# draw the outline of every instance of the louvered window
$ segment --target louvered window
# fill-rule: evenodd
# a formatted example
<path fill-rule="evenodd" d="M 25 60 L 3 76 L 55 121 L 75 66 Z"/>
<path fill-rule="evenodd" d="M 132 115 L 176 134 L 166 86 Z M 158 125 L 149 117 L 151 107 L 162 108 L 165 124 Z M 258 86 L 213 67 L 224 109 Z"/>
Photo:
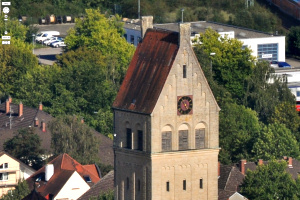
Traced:
<path fill-rule="evenodd" d="M 172 132 L 170 131 L 164 131 L 166 132 L 162 132 L 162 151 L 168 151 L 172 150 Z"/>
<path fill-rule="evenodd" d="M 184 150 L 188 149 L 188 130 L 180 130 L 179 133 L 179 150 Z"/>
<path fill-rule="evenodd" d="M 196 129 L 195 134 L 195 145 L 196 149 L 200 149 L 205 148 L 205 129 Z"/>

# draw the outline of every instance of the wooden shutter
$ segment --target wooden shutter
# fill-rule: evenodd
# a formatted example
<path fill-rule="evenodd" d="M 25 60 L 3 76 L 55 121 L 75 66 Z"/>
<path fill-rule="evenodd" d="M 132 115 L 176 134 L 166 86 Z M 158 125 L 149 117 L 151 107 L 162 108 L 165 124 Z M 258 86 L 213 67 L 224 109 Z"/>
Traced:
<path fill-rule="evenodd" d="M 184 150 L 188 149 L 188 130 L 180 130 L 179 133 L 179 150 Z"/>
<path fill-rule="evenodd" d="M 196 149 L 200 149 L 205 148 L 205 129 L 196 129 L 195 134 L 195 145 Z"/>
<path fill-rule="evenodd" d="M 168 151 L 172 150 L 172 132 L 170 131 L 164 131 L 166 132 L 162 132 L 162 151 Z"/>

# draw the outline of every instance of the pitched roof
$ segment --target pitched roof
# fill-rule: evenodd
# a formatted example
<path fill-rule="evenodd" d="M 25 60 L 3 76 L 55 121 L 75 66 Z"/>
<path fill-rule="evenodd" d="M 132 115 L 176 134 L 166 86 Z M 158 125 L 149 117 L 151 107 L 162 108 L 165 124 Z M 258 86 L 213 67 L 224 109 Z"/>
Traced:
<path fill-rule="evenodd" d="M 16 158 L 8 153 L 4 151 L 1 151 L 0 154 L 0 158 L 2 155 L 6 155 L 10 157 L 16 161 L 20 163 L 21 166 L 33 172 L 37 171 L 35 170 L 31 167 L 27 165 L 20 160 Z"/>
<path fill-rule="evenodd" d="M 87 200 L 91 198 L 92 197 L 96 197 L 100 195 L 101 194 L 105 193 L 114 189 L 114 171 L 112 170 L 107 174 L 99 181 L 93 186 L 77 200 Z"/>
<path fill-rule="evenodd" d="M 148 114 L 152 112 L 164 85 L 178 51 L 179 47 L 178 41 L 179 37 L 179 33 L 170 31 L 157 29 L 148 29 L 143 40 L 143 42 L 138 45 L 125 77 L 115 100 L 113 104 L 113 108 Z"/>
<path fill-rule="evenodd" d="M 48 200 L 45 198 L 35 190 L 32 191 L 32 192 L 22 199 L 23 200 Z"/>
<path fill-rule="evenodd" d="M 13 112 L 11 115 L 12 123 L 10 129 L 10 114 L 6 114 L 6 103 L 2 103 L 0 106 L 0 151 L 3 150 L 3 146 L 4 142 L 14 137 L 17 130 L 21 128 L 35 127 L 34 132 L 39 136 L 41 140 L 41 144 L 42 148 L 46 150 L 46 153 L 51 151 L 51 134 L 47 127 L 45 132 L 42 131 L 41 123 L 42 119 L 46 124 L 54 118 L 47 113 L 37 108 L 31 108 L 23 105 L 23 115 L 19 117 L 19 104 L 10 103 L 10 107 Z M 34 126 L 34 118 L 38 118 L 39 122 L 39 126 Z"/>
<path fill-rule="evenodd" d="M 28 183 L 30 189 L 33 190 L 34 186 L 34 183 L 37 178 L 42 178 L 38 183 L 38 187 L 37 191 L 44 197 L 50 194 L 56 196 L 60 190 L 72 175 L 75 171 L 83 178 L 89 175 L 91 182 L 86 182 L 91 186 L 98 182 L 100 179 L 99 175 L 95 172 L 91 165 L 82 165 L 72 158 L 67 154 L 61 154 L 47 164 L 53 164 L 54 168 L 54 173 L 47 183 L 45 180 L 45 166 L 40 169 L 26 180 Z"/>

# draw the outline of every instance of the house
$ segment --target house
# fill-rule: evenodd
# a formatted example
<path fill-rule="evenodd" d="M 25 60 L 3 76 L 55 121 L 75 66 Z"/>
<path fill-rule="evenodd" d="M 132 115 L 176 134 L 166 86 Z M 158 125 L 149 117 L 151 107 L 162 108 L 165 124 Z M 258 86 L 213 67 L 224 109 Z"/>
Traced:
<path fill-rule="evenodd" d="M 115 181 L 115 200 L 145 199 L 150 200 L 204 199 L 211 200 L 218 200 L 218 172 L 219 134 L 219 108 L 191 46 L 190 40 L 191 30 L 189 23 L 177 24 L 177 31 L 172 31 L 164 29 L 153 28 L 153 16 L 142 17 L 142 41 L 138 45 L 120 89 L 113 104 L 114 121 Z"/>
<path fill-rule="evenodd" d="M 35 172 L 36 171 L 19 160 L 7 153 L 2 151 L 1 153 L 0 151 L 0 197 L 5 194 L 6 194 L 10 191 L 13 190 L 20 180 L 25 180 Z"/>
<path fill-rule="evenodd" d="M 97 166 L 93 164 L 89 165 L 82 165 L 72 158 L 67 154 L 61 154 L 51 161 L 46 165 L 32 175 L 26 180 L 29 186 L 30 190 L 36 190 L 39 194 L 45 198 L 50 200 L 65 199 L 77 199 L 99 181 L 101 177 L 100 172 Z"/>
<path fill-rule="evenodd" d="M 53 151 L 51 147 L 51 133 L 48 127 L 49 122 L 54 119 L 51 115 L 43 111 L 43 107 L 42 103 L 38 104 L 38 108 L 33 108 L 25 106 L 21 101 L 18 105 L 12 102 L 12 98 L 9 96 L 5 102 L 2 105 L 0 101 L 0 151 L 2 151 L 4 142 L 14 137 L 16 133 L 19 129 L 24 128 L 33 127 L 36 134 L 40 137 L 41 141 L 41 146 L 45 151 L 46 156 L 52 155 Z M 99 138 L 100 143 L 99 152 L 99 157 L 102 163 L 106 165 L 114 166 L 113 155 L 113 144 L 112 140 L 96 131 L 94 131 L 94 135 Z"/>
<path fill-rule="evenodd" d="M 114 190 L 114 171 L 112 170 L 107 174 L 104 177 L 94 185 L 85 193 L 77 200 L 88 200 L 91 198 L 96 198 L 100 195 Z"/>
<path fill-rule="evenodd" d="M 224 37 L 225 35 L 230 38 L 234 38 L 242 42 L 243 42 L 243 48 L 247 47 L 252 50 L 252 55 L 259 60 L 266 60 L 270 61 L 274 60 L 279 61 L 285 61 L 285 36 L 279 35 L 277 33 L 271 34 L 263 32 L 235 26 L 223 24 L 215 22 L 203 21 L 197 21 L 195 22 L 190 22 L 191 25 L 190 38 L 192 42 L 194 38 L 195 39 L 200 36 L 200 34 L 205 32 L 205 30 L 209 28 L 214 30 L 219 33 L 221 37 Z M 126 32 L 124 36 L 127 41 L 128 42 L 137 46 L 140 40 L 141 36 L 141 29 L 142 29 L 140 20 L 125 20 L 124 28 Z M 177 31 L 177 23 L 166 23 L 164 24 L 154 24 L 153 27 L 172 31 Z"/>

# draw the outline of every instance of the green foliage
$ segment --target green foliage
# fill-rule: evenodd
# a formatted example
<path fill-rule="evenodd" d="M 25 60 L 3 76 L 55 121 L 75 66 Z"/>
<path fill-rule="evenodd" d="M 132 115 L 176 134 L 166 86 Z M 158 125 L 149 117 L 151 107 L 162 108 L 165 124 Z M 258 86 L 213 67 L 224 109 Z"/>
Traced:
<path fill-rule="evenodd" d="M 288 156 L 295 158 L 299 158 L 300 153 L 299 149 L 299 145 L 295 137 L 291 132 L 286 126 L 282 124 L 274 123 L 275 124 L 270 124 L 266 126 L 264 126 L 255 139 L 252 152 L 253 152 L 256 159 L 260 159 L 269 160 L 281 158 L 283 155 Z"/>
<path fill-rule="evenodd" d="M 261 121 L 266 124 L 270 122 L 271 118 L 275 111 L 275 107 L 282 102 L 287 102 L 291 104 L 295 103 L 294 97 L 285 83 L 280 82 L 278 78 L 274 76 L 274 69 L 270 68 L 268 62 L 258 62 L 251 76 L 247 81 L 247 87 L 245 96 L 244 101 L 244 105 L 251 108 L 257 112 Z M 275 81 L 272 84 L 268 83 L 271 78 Z"/>
<path fill-rule="evenodd" d="M 286 171 L 287 164 L 285 162 L 281 162 L 273 161 L 267 165 L 263 165 L 259 166 L 255 171 L 248 171 L 246 174 L 243 185 L 242 184 L 240 193 L 249 199 L 254 200 L 264 200 L 285 199 L 299 199 L 299 194 L 298 190 L 299 186 L 299 180 L 295 181 Z"/>
<path fill-rule="evenodd" d="M 55 152 L 52 152 L 56 155 L 63 153 L 67 153 L 81 164 L 89 164 L 98 162 L 99 143 L 98 139 L 95 135 L 95 131 L 90 128 L 85 124 L 80 121 L 76 116 L 62 116 L 52 120 L 49 124 L 49 129 L 51 132 L 52 139 L 51 140 L 51 146 Z"/>
<path fill-rule="evenodd" d="M 248 159 L 252 158 L 252 151 L 251 153 L 254 138 L 256 138 L 258 134 L 260 129 L 260 125 L 257 116 L 256 112 L 250 109 L 243 106 L 232 103 L 226 103 L 222 108 L 220 115 L 220 147 L 222 148 L 219 159 L 223 163 L 228 164 L 229 159 L 232 163 L 240 161 L 238 160 L 243 159 Z"/>
<path fill-rule="evenodd" d="M 299 56 L 300 54 L 300 26 L 296 26 L 291 28 L 287 38 L 287 46 L 288 52 L 292 55 Z"/>
<path fill-rule="evenodd" d="M 244 80 L 252 73 L 253 63 L 254 58 L 251 55 L 251 51 L 247 48 L 243 50 L 241 42 L 235 39 L 223 38 L 219 36 L 219 34 L 211 29 L 209 29 L 203 34 L 201 34 L 200 40 L 202 43 L 195 46 L 195 49 L 202 48 L 204 52 L 208 55 L 211 53 L 215 53 L 215 55 L 209 57 L 212 61 L 212 69 L 214 78 L 219 85 L 223 85 L 232 95 L 234 97 L 240 99 L 244 96 Z"/>
<path fill-rule="evenodd" d="M 114 192 L 113 190 L 111 191 L 107 191 L 109 192 L 102 193 L 97 197 L 92 197 L 88 199 L 91 200 L 114 200 Z"/>
<path fill-rule="evenodd" d="M 26 181 L 27 180 L 19 180 L 18 184 L 14 190 L 12 192 L 2 196 L 1 197 L 0 199 L 3 200 L 11 200 L 22 199 L 27 196 L 30 192 L 29 187 Z"/>
<path fill-rule="evenodd" d="M 24 163 L 31 166 L 35 169 L 38 170 L 39 168 L 43 166 L 43 161 L 41 157 L 41 156 L 44 152 L 44 151 L 41 147 L 41 140 L 38 135 L 34 133 L 34 129 L 32 128 L 28 128 L 24 129 L 19 129 L 16 133 L 16 134 L 13 138 L 6 141 L 3 146 L 5 151 L 22 161 Z"/>

